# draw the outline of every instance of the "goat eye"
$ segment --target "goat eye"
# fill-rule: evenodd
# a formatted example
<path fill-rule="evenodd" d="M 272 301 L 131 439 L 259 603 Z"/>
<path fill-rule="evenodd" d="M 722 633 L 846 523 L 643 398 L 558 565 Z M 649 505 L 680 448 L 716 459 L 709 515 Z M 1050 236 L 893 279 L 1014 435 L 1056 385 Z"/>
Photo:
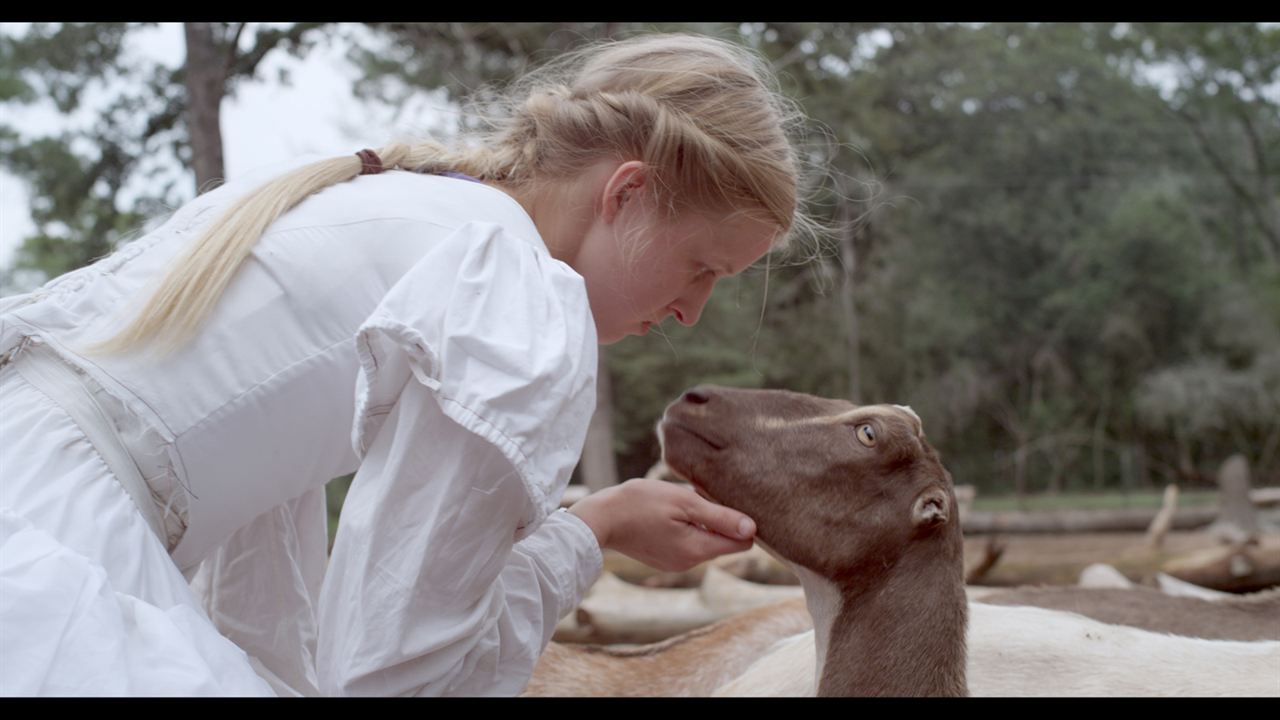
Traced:
<path fill-rule="evenodd" d="M 856 434 L 859 440 L 865 447 L 874 447 L 876 438 L 875 431 L 872 425 L 868 424 L 864 424 L 856 427 Z"/>

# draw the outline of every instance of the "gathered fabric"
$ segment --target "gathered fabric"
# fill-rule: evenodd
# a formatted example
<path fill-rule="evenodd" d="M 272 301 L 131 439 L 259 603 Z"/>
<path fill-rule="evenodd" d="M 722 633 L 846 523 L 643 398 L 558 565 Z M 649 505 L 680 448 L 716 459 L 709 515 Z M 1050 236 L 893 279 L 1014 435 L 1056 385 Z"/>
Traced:
<path fill-rule="evenodd" d="M 98 263 L 58 278 L 34 293 L 0 300 L 2 422 L 0 600 L 0 691 L 13 694 L 515 694 L 524 686 L 558 619 L 577 605 L 603 564 L 593 533 L 572 514 L 553 513 L 580 453 L 595 399 L 596 338 L 581 276 L 549 255 L 531 220 L 511 197 L 478 182 L 398 171 L 365 175 L 317 193 L 274 223 L 256 245 L 195 340 L 172 354 L 93 355 L 87 348 L 124 326 L 155 280 L 221 209 L 281 169 L 276 167 L 202 195 L 138 240 Z M 326 535 L 325 483 L 355 472 L 331 558 Z M 103 629 L 61 646 L 47 630 L 52 626 Z M 45 602 L 50 594 L 69 599 L 72 585 L 84 602 Z M 133 661 L 88 667 L 110 653 Z"/>
<path fill-rule="evenodd" d="M 0 687 L 5 695 L 141 695 L 154 696 L 231 695 L 244 696 L 273 694 L 272 688 L 254 670 L 243 651 L 219 633 L 203 613 L 198 600 L 123 486 L 116 480 L 77 424 L 54 402 L 15 373 L 0 371 L 0 437 L 4 443 L 0 499 Z"/>

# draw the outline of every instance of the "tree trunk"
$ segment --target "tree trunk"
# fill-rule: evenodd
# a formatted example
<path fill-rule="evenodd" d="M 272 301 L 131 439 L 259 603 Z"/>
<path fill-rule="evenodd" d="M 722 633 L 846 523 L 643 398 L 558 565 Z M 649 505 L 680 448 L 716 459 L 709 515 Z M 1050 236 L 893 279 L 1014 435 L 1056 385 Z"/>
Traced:
<path fill-rule="evenodd" d="M 1017 449 L 1014 453 L 1014 488 L 1015 500 L 1017 507 L 1021 508 L 1025 507 L 1027 494 L 1026 459 L 1026 446 L 1019 437 L 1019 445 Z"/>
<path fill-rule="evenodd" d="M 590 421 L 581 463 L 581 472 L 584 484 L 593 492 L 618 484 L 618 476 L 613 448 L 612 413 L 612 391 L 606 351 L 602 346 L 598 356 L 597 403 L 595 411 Z"/>
<path fill-rule="evenodd" d="M 1063 480 L 1069 465 L 1071 465 L 1074 458 L 1065 447 L 1061 447 L 1056 451 L 1050 450 L 1046 455 L 1046 459 L 1050 466 L 1046 494 L 1050 496 L 1056 496 L 1061 494 L 1063 486 Z"/>
<path fill-rule="evenodd" d="M 1233 173 L 1227 162 L 1215 150 L 1216 145 L 1209 137 L 1202 121 L 1184 108 L 1176 112 L 1177 117 L 1185 121 L 1198 142 L 1200 148 L 1214 169 L 1222 178 L 1240 202 L 1246 214 L 1254 220 L 1265 237 L 1264 250 L 1268 255 L 1268 261 L 1273 264 L 1280 258 L 1280 227 L 1275 226 L 1270 219 L 1280 210 L 1271 197 L 1257 197 L 1242 185 L 1242 180 Z M 1265 162 L 1263 155 L 1255 155 L 1257 162 Z M 1267 180 L 1267 172 L 1258 172 L 1262 180 Z M 1261 185 L 1265 192 L 1270 190 L 1269 182 Z M 1252 131 L 1247 125 L 1247 116 L 1240 116 L 1246 123 L 1246 129 Z M 1255 164 L 1255 169 L 1261 171 L 1264 166 Z"/>
<path fill-rule="evenodd" d="M 192 165 L 195 172 L 197 193 L 210 189 L 225 177 L 220 121 L 220 105 L 226 90 L 226 64 L 212 23 L 184 23 L 187 50 L 184 80 L 187 92 L 186 120 L 192 153 Z"/>
<path fill-rule="evenodd" d="M 1142 487 L 1158 488 L 1158 485 L 1151 475 L 1150 467 L 1146 450 L 1144 446 L 1140 444 L 1133 444 L 1133 450 L 1134 472 L 1137 480 Z"/>
<path fill-rule="evenodd" d="M 1105 439 L 1107 415 L 1110 399 L 1110 391 L 1108 387 L 1102 402 L 1102 407 L 1097 416 L 1094 424 L 1093 439 L 1091 447 L 1093 466 L 1093 487 L 1095 491 L 1101 491 L 1105 483 L 1105 470 L 1103 454 L 1103 444 Z"/>

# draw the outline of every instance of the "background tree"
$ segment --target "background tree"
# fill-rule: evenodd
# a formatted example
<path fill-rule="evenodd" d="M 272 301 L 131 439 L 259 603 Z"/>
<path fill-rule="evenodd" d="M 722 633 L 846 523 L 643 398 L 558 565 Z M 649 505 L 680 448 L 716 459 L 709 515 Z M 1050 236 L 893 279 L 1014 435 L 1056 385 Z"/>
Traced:
<path fill-rule="evenodd" d="M 0 36 L 0 101 L 13 106 L 48 97 L 63 115 L 73 115 L 92 94 L 98 119 L 88 127 L 29 138 L 21 136 L 10 124 L 0 122 L 0 164 L 30 186 L 34 200 L 31 211 L 36 233 L 23 241 L 12 267 L 0 279 L 0 292 L 10 293 L 14 271 L 35 270 L 45 277 L 56 276 L 102 257 L 140 230 L 144 222 L 193 197 L 197 189 L 207 189 L 224 176 L 218 116 L 222 100 L 233 95 L 238 84 L 254 80 L 264 58 L 277 49 L 304 55 L 320 37 L 317 23 L 299 23 L 284 27 L 248 26 L 243 23 L 187 23 L 187 54 L 184 64 L 171 68 L 128 52 L 132 37 L 149 25 L 117 23 L 34 24 L 20 37 Z M 194 180 L 181 181 L 173 177 L 167 158 L 196 171 Z M 121 199 L 130 183 L 146 188 L 127 207 Z"/>
<path fill-rule="evenodd" d="M 1058 24 L 778 23 L 657 25 L 580 23 L 470 24 L 373 24 L 374 32 L 343 38 L 362 76 L 355 91 L 370 101 L 404 103 L 440 91 L 458 103 L 580 43 L 657 29 L 708 33 L 756 48 L 775 64 L 785 89 L 818 123 L 804 151 L 817 190 L 811 208 L 830 232 L 718 286 L 696 332 L 675 325 L 614 345 L 603 358 L 600 416 L 587 456 L 617 460 L 620 477 L 642 474 L 658 457 L 652 425 L 670 400 L 697 383 L 768 387 L 914 406 L 958 481 L 977 484 L 987 494 L 1143 489 L 1171 481 L 1192 487 L 1208 482 L 1222 460 L 1238 451 L 1248 456 L 1256 483 L 1280 483 L 1280 219 L 1275 172 L 1280 163 L 1280 38 L 1275 27 L 1244 24 Z M 0 41 L 0 94 L 14 104 L 45 96 L 73 109 L 85 87 L 114 72 L 135 81 L 94 134 L 26 140 L 0 127 L 1 160 L 35 187 L 38 237 L 28 240 L 21 262 L 53 271 L 104 253 L 144 213 L 116 208 L 122 176 L 149 172 L 139 160 L 167 143 L 189 161 L 196 141 L 186 137 L 184 75 L 120 62 L 131 25 L 33 27 L 21 41 Z M 249 57 L 249 29 L 192 26 L 217 56 Z M 273 46 L 298 50 L 331 32 L 296 26 Z M 234 89 L 241 65 L 210 62 Z M 608 472 L 583 469 L 592 484 L 610 481 Z M 156 188 L 149 196 L 182 195 L 174 188 Z"/>

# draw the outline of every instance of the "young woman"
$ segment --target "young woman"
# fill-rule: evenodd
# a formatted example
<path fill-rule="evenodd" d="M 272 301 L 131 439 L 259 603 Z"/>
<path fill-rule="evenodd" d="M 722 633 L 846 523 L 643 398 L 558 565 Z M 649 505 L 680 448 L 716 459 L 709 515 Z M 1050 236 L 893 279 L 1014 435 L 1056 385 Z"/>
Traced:
<path fill-rule="evenodd" d="M 718 279 L 739 273 L 783 241 L 797 224 L 797 156 L 788 136 L 793 117 L 762 62 L 733 44 L 695 36 L 651 36 L 590 47 L 530 76 L 510 94 L 510 109 L 485 133 L 454 146 L 398 144 L 228 184 L 180 208 L 164 225 L 98 263 L 56 279 L 34 293 L 0 301 L 0 624 L 5 694 L 517 694 L 561 617 L 574 607 L 601 572 L 601 548 L 613 548 L 659 567 L 678 568 L 751 546 L 751 519 L 669 484 L 635 479 L 555 512 L 583 444 L 594 403 L 596 345 L 640 333 L 669 316 L 692 326 Z M 323 484 L 355 471 L 331 557 L 326 557 Z"/>

